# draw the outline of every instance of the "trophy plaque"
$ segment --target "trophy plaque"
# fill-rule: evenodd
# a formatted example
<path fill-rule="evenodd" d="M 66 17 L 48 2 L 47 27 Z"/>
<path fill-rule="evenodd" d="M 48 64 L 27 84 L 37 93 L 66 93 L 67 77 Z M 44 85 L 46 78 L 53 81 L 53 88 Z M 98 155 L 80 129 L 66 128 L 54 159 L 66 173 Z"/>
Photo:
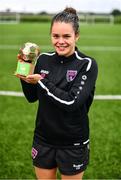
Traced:
<path fill-rule="evenodd" d="M 15 75 L 20 74 L 18 75 L 26 76 L 30 74 L 33 74 L 35 64 L 36 60 L 40 53 L 40 49 L 39 46 L 34 43 L 28 42 L 24 44 L 22 48 L 20 48 L 18 56 L 18 61 L 16 70 Z"/>

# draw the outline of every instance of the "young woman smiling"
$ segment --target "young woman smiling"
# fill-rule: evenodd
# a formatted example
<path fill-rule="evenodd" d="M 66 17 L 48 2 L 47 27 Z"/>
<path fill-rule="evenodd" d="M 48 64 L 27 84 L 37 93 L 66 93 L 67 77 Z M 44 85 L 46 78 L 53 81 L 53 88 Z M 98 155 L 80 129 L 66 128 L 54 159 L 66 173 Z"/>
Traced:
<path fill-rule="evenodd" d="M 56 179 L 56 175 L 57 167 L 60 172 L 62 179 L 82 179 L 84 172 L 86 169 L 89 162 L 89 123 L 88 112 L 93 100 L 98 70 L 96 61 L 92 58 L 80 52 L 76 46 L 76 43 L 79 38 L 79 19 L 75 9 L 71 8 L 66 8 L 65 10 L 55 15 L 52 20 L 50 32 L 52 44 L 55 50 L 55 52 L 44 53 L 40 54 L 36 64 L 35 70 L 33 75 L 29 75 L 26 77 L 18 76 L 21 80 L 23 91 L 29 102 L 34 102 L 38 100 L 39 104 L 37 114 L 32 149 L 33 164 L 35 168 L 36 175 L 38 179 Z"/>

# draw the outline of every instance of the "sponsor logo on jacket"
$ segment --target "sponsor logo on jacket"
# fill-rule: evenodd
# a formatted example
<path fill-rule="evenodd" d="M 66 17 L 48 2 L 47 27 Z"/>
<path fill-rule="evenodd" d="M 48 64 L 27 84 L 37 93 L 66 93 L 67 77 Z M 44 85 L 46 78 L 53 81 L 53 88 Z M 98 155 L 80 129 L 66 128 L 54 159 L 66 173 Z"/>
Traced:
<path fill-rule="evenodd" d="M 42 69 L 40 72 L 41 75 L 44 79 L 49 73 L 49 71 L 45 70 Z"/>

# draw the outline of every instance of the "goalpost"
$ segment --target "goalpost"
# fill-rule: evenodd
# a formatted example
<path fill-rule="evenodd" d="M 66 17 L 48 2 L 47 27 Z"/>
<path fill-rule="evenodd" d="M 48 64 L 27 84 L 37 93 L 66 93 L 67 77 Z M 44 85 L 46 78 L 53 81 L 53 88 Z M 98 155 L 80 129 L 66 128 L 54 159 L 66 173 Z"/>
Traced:
<path fill-rule="evenodd" d="M 9 12 L 0 12 L 0 24 L 16 24 L 20 23 L 20 14 L 19 13 Z"/>
<path fill-rule="evenodd" d="M 86 14 L 81 14 L 79 15 L 80 21 L 80 22 L 88 24 L 97 23 L 105 23 L 114 24 L 114 16 L 109 14 L 94 14 L 84 13 Z"/>

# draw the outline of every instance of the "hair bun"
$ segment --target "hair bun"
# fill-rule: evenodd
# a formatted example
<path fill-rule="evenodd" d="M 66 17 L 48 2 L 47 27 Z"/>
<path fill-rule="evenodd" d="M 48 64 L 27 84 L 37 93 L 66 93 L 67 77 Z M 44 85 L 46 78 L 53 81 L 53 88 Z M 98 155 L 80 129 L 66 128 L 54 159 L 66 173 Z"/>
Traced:
<path fill-rule="evenodd" d="M 77 15 L 76 10 L 75 9 L 71 7 L 68 7 L 64 9 L 64 12 L 70 13 L 76 15 Z"/>

